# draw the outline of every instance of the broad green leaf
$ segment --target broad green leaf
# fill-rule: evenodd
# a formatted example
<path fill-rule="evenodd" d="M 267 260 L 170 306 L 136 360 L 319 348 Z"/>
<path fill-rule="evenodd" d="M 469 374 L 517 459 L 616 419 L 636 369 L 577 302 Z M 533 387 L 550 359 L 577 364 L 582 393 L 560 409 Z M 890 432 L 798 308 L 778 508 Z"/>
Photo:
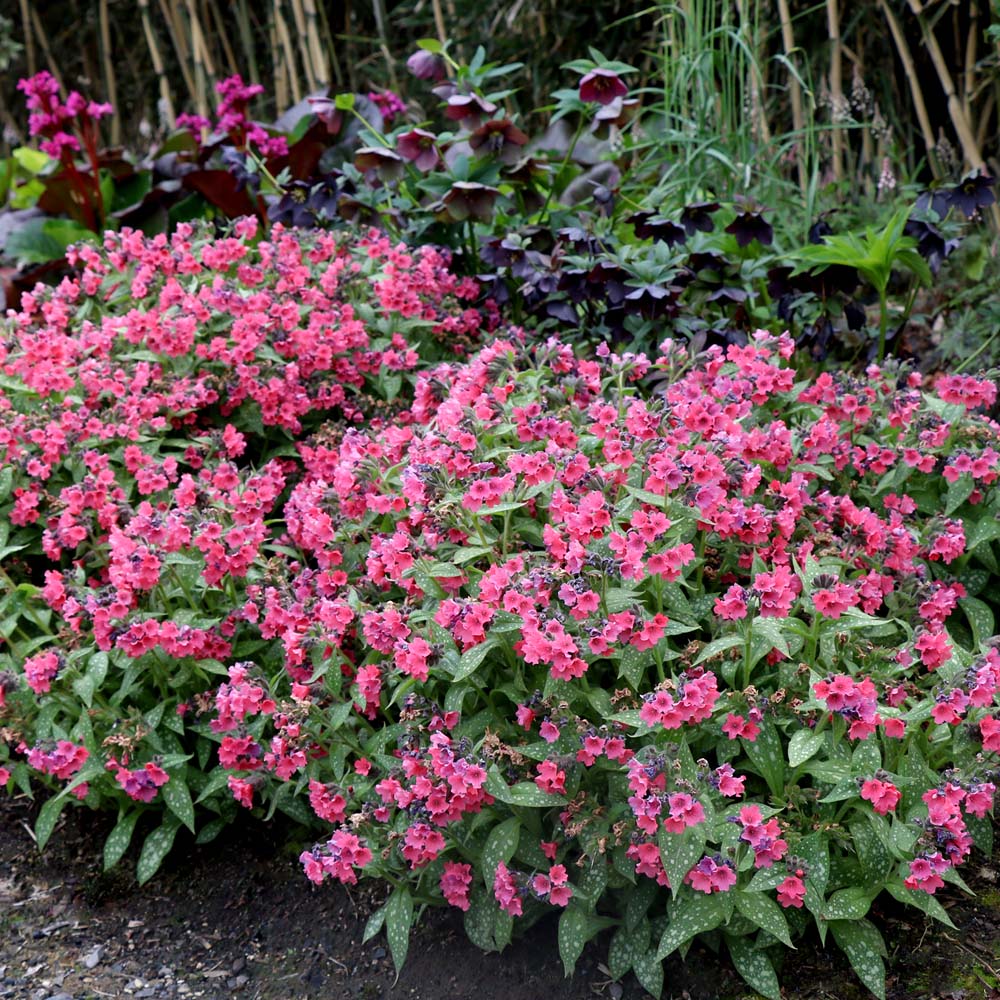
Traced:
<path fill-rule="evenodd" d="M 632 929 L 622 926 L 615 933 L 609 946 L 608 965 L 612 978 L 616 980 L 620 979 L 629 972 L 638 956 L 646 952 L 649 942 L 649 927 L 648 922 L 644 921 Z"/>
<path fill-rule="evenodd" d="M 491 639 L 487 640 L 465 651 L 461 656 L 458 667 L 452 678 L 452 684 L 461 681 L 474 674 L 492 650 L 500 645 L 499 641 Z"/>
<path fill-rule="evenodd" d="M 703 823 L 687 828 L 681 833 L 671 833 L 661 825 L 658 830 L 657 839 L 661 859 L 670 882 L 672 895 L 676 898 L 682 887 L 685 877 L 694 865 L 700 861 L 704 853 L 707 833 L 707 823 Z"/>
<path fill-rule="evenodd" d="M 857 886 L 851 886 L 832 894 L 826 902 L 823 916 L 828 920 L 856 920 L 865 917 L 870 908 L 872 900 L 871 893 L 863 887 Z"/>
<path fill-rule="evenodd" d="M 161 865 L 172 847 L 177 831 L 180 826 L 180 821 L 174 814 L 166 814 L 160 826 L 149 834 L 144 841 L 137 867 L 137 880 L 140 885 L 144 884 L 151 879 Z"/>
<path fill-rule="evenodd" d="M 121 860 L 127 850 L 132 838 L 135 826 L 140 814 L 140 810 L 134 809 L 127 811 L 123 809 L 115 826 L 109 834 L 105 841 L 103 854 L 104 870 L 109 870 Z"/>
<path fill-rule="evenodd" d="M 885 970 L 882 956 L 884 949 L 880 936 L 873 926 L 865 920 L 860 921 L 831 921 L 830 926 L 837 944 L 847 956 L 855 972 L 866 987 L 881 1000 L 885 1000 Z"/>
<path fill-rule="evenodd" d="M 169 779 L 160 789 L 169 810 L 193 833 L 195 832 L 195 818 L 193 802 L 186 781 L 186 768 L 182 768 L 169 775 Z"/>
<path fill-rule="evenodd" d="M 508 862 L 513 856 L 517 848 L 520 837 L 521 824 L 517 817 L 512 817 L 492 829 L 483 848 L 482 855 L 482 868 L 484 881 L 488 891 L 492 894 L 497 868 L 500 862 Z"/>
<path fill-rule="evenodd" d="M 736 908 L 757 926 L 762 928 L 789 947 L 793 948 L 786 919 L 778 903 L 762 892 L 749 892 L 745 890 L 734 890 Z"/>
<path fill-rule="evenodd" d="M 812 730 L 803 728 L 796 731 L 790 739 L 788 749 L 788 758 L 790 766 L 795 768 L 808 760 L 817 753 L 824 743 L 825 737 L 823 732 L 818 733 Z"/>
<path fill-rule="evenodd" d="M 887 891 L 899 901 L 915 907 L 949 927 L 956 928 L 944 907 L 931 895 L 921 890 L 911 890 L 898 883 L 889 883 L 886 887 Z"/>
<path fill-rule="evenodd" d="M 384 924 L 386 916 L 386 907 L 382 906 L 372 913 L 366 922 L 361 943 L 365 943 L 377 935 L 381 930 Z"/>
<path fill-rule="evenodd" d="M 636 958 L 633 964 L 633 970 L 636 977 L 642 987 L 655 998 L 659 998 L 662 993 L 664 982 L 664 972 L 662 962 L 657 958 L 654 950 L 648 950 Z"/>
<path fill-rule="evenodd" d="M 36 819 L 34 831 L 36 843 L 39 850 L 44 849 L 52 834 L 60 816 L 68 801 L 65 797 L 58 796 L 48 799 L 42 806 Z"/>
<path fill-rule="evenodd" d="M 733 912 L 734 903 L 730 892 L 705 894 L 700 892 L 692 892 L 691 894 L 679 897 L 671 908 L 667 926 L 662 935 L 656 954 L 657 960 L 662 960 L 698 934 L 712 930 L 723 925 Z"/>
<path fill-rule="evenodd" d="M 985 642 L 995 634 L 995 621 L 993 612 L 985 602 L 973 597 L 968 597 L 959 600 L 959 604 L 969 621 L 973 633 L 974 652 L 982 647 Z"/>
<path fill-rule="evenodd" d="M 558 943 L 559 953 L 563 963 L 566 976 L 571 975 L 588 939 L 589 922 L 587 913 L 571 901 L 564 910 L 559 920 L 558 933 Z"/>
<path fill-rule="evenodd" d="M 531 807 L 549 807 L 566 804 L 567 800 L 564 796 L 557 794 L 550 794 L 543 791 L 533 782 L 525 781 L 510 787 L 508 792 L 509 802 L 515 805 Z"/>
<path fill-rule="evenodd" d="M 755 950 L 747 938 L 726 935 L 726 940 L 734 965 L 741 976 L 754 990 L 770 1000 L 781 1000 L 780 988 L 776 973 L 766 952 Z"/>
<path fill-rule="evenodd" d="M 757 771 L 766 781 L 772 794 L 779 797 L 784 794 L 785 758 L 782 743 L 772 723 L 765 719 L 755 741 L 741 739 L 744 750 Z"/>
<path fill-rule="evenodd" d="M 394 891 L 385 907 L 385 923 L 388 941 L 397 976 L 404 965 L 408 950 L 410 933 L 413 915 L 413 902 L 406 886 L 399 886 Z"/>

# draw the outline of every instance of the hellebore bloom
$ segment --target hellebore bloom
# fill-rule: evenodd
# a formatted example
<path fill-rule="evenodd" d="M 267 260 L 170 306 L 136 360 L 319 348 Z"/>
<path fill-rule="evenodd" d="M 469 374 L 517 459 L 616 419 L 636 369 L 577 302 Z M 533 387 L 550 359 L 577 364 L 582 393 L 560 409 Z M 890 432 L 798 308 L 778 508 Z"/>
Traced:
<path fill-rule="evenodd" d="M 334 135 L 340 132 L 343 124 L 343 112 L 337 108 L 335 102 L 331 98 L 323 96 L 313 96 L 308 98 L 313 113 L 326 127 L 328 133 Z"/>
<path fill-rule="evenodd" d="M 682 211 L 680 217 L 680 223 L 684 228 L 687 235 L 691 236 L 698 231 L 709 233 L 715 228 L 711 215 L 721 207 L 718 202 L 700 202 L 687 205 Z"/>
<path fill-rule="evenodd" d="M 623 98 L 628 92 L 628 87 L 614 71 L 598 68 L 586 74 L 581 80 L 579 86 L 579 96 L 581 100 L 588 102 L 594 102 L 604 105 L 609 105 L 618 98 Z"/>
<path fill-rule="evenodd" d="M 442 200 L 452 221 L 463 221 L 469 217 L 483 221 L 488 221 L 492 214 L 496 196 L 500 193 L 497 188 L 474 182 L 459 181 L 454 183 Z"/>
<path fill-rule="evenodd" d="M 509 117 L 487 122 L 475 130 L 469 138 L 469 144 L 472 149 L 485 155 L 495 155 L 504 165 L 511 166 L 516 164 L 520 156 L 521 149 L 528 141 L 528 136 L 513 124 Z"/>
<path fill-rule="evenodd" d="M 399 136 L 396 143 L 396 152 L 404 159 L 413 163 L 421 171 L 429 171 L 436 167 L 441 159 L 435 144 L 436 136 L 430 132 L 419 128 L 415 128 Z"/>
<path fill-rule="evenodd" d="M 446 66 L 444 58 L 440 55 L 422 49 L 413 53 L 407 60 L 407 70 L 418 79 L 436 82 L 442 81 L 446 75 Z"/>
<path fill-rule="evenodd" d="M 763 246 L 770 245 L 773 241 L 773 228 L 763 217 L 760 209 L 745 201 L 742 210 L 725 229 L 726 233 L 734 234 L 738 247 L 746 247 L 756 239 Z"/>
<path fill-rule="evenodd" d="M 374 171 L 382 181 L 390 181 L 397 180 L 402 176 L 404 162 L 401 156 L 389 149 L 378 147 L 361 147 L 355 154 L 354 165 L 360 171 L 366 174 L 370 171 Z"/>
<path fill-rule="evenodd" d="M 498 106 L 475 95 L 461 94 L 455 94 L 447 99 L 447 106 L 444 114 L 448 119 L 459 122 L 471 130 L 479 127 L 482 117 L 490 116 L 496 112 Z"/>
<path fill-rule="evenodd" d="M 992 204 L 997 200 L 992 189 L 995 183 L 995 179 L 985 174 L 976 172 L 965 177 L 949 194 L 949 200 L 951 205 L 961 211 L 967 218 L 971 218 L 977 214 L 979 209 Z"/>

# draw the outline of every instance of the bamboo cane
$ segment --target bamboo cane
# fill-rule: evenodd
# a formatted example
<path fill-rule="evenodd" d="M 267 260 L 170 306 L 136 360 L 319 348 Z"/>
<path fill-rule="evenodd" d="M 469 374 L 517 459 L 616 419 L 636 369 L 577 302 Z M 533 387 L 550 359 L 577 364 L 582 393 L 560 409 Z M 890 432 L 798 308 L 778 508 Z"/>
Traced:
<path fill-rule="evenodd" d="M 208 72 L 204 57 L 204 47 L 200 39 L 200 27 L 194 0 L 186 0 L 187 14 L 191 43 L 190 49 L 194 68 L 195 88 L 194 94 L 197 113 L 201 116 L 207 118 L 209 114 L 208 91 Z"/>
<path fill-rule="evenodd" d="M 789 72 L 789 97 L 791 108 L 793 128 L 798 138 L 795 146 L 798 178 L 801 191 L 805 195 L 807 190 L 808 180 L 803 146 L 805 123 L 801 87 L 796 73 Z M 794 65 L 792 58 L 797 49 L 795 41 L 788 0 L 778 0 L 779 19 L 785 56 L 790 66 Z"/>
<path fill-rule="evenodd" d="M 307 33 L 308 43 L 315 79 L 315 85 L 318 90 L 324 90 L 329 86 L 330 76 L 328 65 L 323 55 L 323 50 L 320 38 L 320 25 L 315 0 L 303 0 L 303 8 L 307 26 Z"/>
<path fill-rule="evenodd" d="M 99 0 L 98 10 L 99 32 L 99 47 L 105 88 L 106 98 L 113 108 L 110 133 L 112 145 L 119 145 L 121 141 L 121 122 L 118 106 L 116 80 L 111 54 L 111 48 L 110 27 L 108 13 L 108 0 Z"/>
<path fill-rule="evenodd" d="M 186 39 L 179 18 L 180 11 L 167 0 L 159 0 L 159 4 L 176 54 L 181 73 L 190 98 L 194 100 L 196 96 L 196 85 L 188 64 L 190 57 Z"/>
<path fill-rule="evenodd" d="M 911 96 L 932 171 L 937 178 L 941 175 L 934 152 L 936 144 L 919 79 L 911 51 L 897 19 L 886 0 L 878 0 L 882 9 L 909 84 Z"/>
<path fill-rule="evenodd" d="M 32 31 L 29 4 L 29 0 L 20 0 L 20 7 L 22 19 L 22 29 L 24 37 L 25 53 L 29 77 L 33 77 L 36 73 L 37 69 L 36 56 Z"/>
<path fill-rule="evenodd" d="M 48 40 L 47 35 L 36 8 L 32 6 L 30 10 L 31 22 L 39 44 L 45 57 L 49 70 L 58 83 L 62 91 L 66 89 L 62 76 L 59 71 L 58 64 L 54 58 Z"/>
<path fill-rule="evenodd" d="M 284 60 L 290 85 L 292 102 L 296 104 L 302 100 L 302 94 L 295 66 L 294 53 L 287 24 L 281 11 L 280 0 L 275 0 L 274 7 L 275 22 L 279 40 L 284 54 Z"/>
<path fill-rule="evenodd" d="M 308 41 L 308 31 L 305 13 L 300 0 L 289 0 L 296 31 L 298 36 L 299 56 L 306 78 L 307 89 L 311 93 L 315 93 L 317 89 L 317 82 L 312 60 L 313 53 Z"/>
<path fill-rule="evenodd" d="M 920 25 L 925 45 L 930 56 L 940 83 L 947 99 L 950 117 L 962 148 L 965 160 L 972 169 L 982 169 L 985 165 L 983 158 L 963 109 L 961 100 L 957 95 L 954 83 L 936 36 L 928 29 L 920 0 L 908 0 L 908 5 L 916 16 Z"/>
<path fill-rule="evenodd" d="M 842 87 L 842 42 L 840 32 L 840 18 L 837 0 L 826 0 L 828 35 L 831 46 L 830 80 L 829 84 L 830 88 L 832 128 L 832 163 L 834 179 L 838 181 L 842 179 L 843 173 L 842 159 L 843 149 L 843 136 L 838 119 L 844 106 L 844 97 Z"/>
<path fill-rule="evenodd" d="M 163 60 L 150 18 L 148 7 L 149 0 L 138 0 L 138 4 L 144 33 L 155 73 L 158 80 L 160 95 L 160 104 L 168 126 L 173 129 L 175 122 L 175 113 L 172 101 L 170 88 L 165 72 Z"/>
<path fill-rule="evenodd" d="M 972 97 L 975 87 L 978 32 L 978 5 L 976 0 L 970 0 L 969 13 L 970 24 L 966 42 L 964 82 L 963 91 L 963 110 L 971 126 L 972 122 Z"/>
<path fill-rule="evenodd" d="M 215 33 L 222 47 L 225 60 L 228 65 L 229 75 L 236 75 L 240 73 L 240 65 L 229 39 L 229 31 L 224 17 L 216 0 L 206 0 L 206 9 L 210 18 L 215 24 Z"/>
<path fill-rule="evenodd" d="M 240 34 L 241 43 L 246 57 L 250 79 L 253 84 L 260 84 L 261 80 L 255 50 L 254 42 L 246 0 L 239 0 L 236 9 L 236 18 Z"/>

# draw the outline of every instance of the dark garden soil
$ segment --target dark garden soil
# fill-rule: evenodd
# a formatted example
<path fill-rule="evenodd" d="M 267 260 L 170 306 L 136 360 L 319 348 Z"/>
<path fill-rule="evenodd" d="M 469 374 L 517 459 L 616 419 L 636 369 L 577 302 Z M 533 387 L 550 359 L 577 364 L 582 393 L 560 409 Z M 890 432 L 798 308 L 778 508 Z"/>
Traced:
<path fill-rule="evenodd" d="M 146 887 L 137 887 L 128 865 L 104 875 L 98 860 L 108 820 L 81 810 L 71 810 L 42 856 L 28 833 L 36 810 L 30 801 L 5 799 L 0 802 L 0 1000 L 96 1000 L 100 998 L 240 1000 L 349 1000 L 579 1000 L 590 997 L 638 1000 L 646 995 L 633 978 L 614 985 L 602 968 L 605 941 L 587 949 L 573 979 L 565 979 L 557 955 L 554 921 L 540 923 L 503 955 L 484 955 L 465 939 L 458 912 L 430 912 L 411 941 L 410 958 L 397 983 L 383 938 L 360 943 L 367 915 L 382 901 L 361 888 L 311 887 L 295 859 L 303 844 L 293 842 L 294 833 L 272 826 L 249 826 L 207 847 L 179 844 L 164 870 Z M 966 874 L 979 896 L 974 900 L 942 895 L 958 931 L 897 911 L 879 914 L 891 951 L 890 1000 L 1000 1000 L 995 966 L 1000 965 L 1000 859 L 968 864 Z M 789 1000 L 857 1000 L 866 995 L 836 956 L 809 940 L 788 958 L 783 975 Z M 677 1000 L 735 1000 L 750 996 L 726 962 L 699 946 L 682 962 L 669 963 L 664 996 Z"/>

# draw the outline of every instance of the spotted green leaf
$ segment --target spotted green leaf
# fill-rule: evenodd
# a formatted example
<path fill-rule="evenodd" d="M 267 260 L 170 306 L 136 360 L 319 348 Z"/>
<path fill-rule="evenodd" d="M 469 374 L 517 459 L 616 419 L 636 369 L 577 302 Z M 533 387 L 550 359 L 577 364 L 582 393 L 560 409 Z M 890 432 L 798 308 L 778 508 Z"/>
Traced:
<path fill-rule="evenodd" d="M 747 938 L 726 935 L 726 940 L 734 965 L 741 976 L 753 989 L 770 1000 L 781 1000 L 779 983 L 773 965 L 765 952 L 755 950 Z"/>
<path fill-rule="evenodd" d="M 978 649 L 987 640 L 995 634 L 995 623 L 994 614 L 987 604 L 977 598 L 967 597 L 959 601 L 972 629 L 974 648 Z"/>
<path fill-rule="evenodd" d="M 413 915 L 413 902 L 408 889 L 404 886 L 399 886 L 394 891 L 385 907 L 385 924 L 389 946 L 397 976 L 404 965 L 408 950 L 410 933 Z"/>
<path fill-rule="evenodd" d="M 911 905 L 923 911 L 929 916 L 950 927 L 956 928 L 944 907 L 931 895 L 921 890 L 911 890 L 898 883 L 891 883 L 886 886 L 887 891 L 895 898 L 901 902 Z"/>
<path fill-rule="evenodd" d="M 824 918 L 830 921 L 837 920 L 856 920 L 865 917 L 870 908 L 872 900 L 871 893 L 861 886 L 851 886 L 832 894 L 826 902 L 824 910 Z"/>
<path fill-rule="evenodd" d="M 463 680 L 475 673 L 475 672 L 493 649 L 500 645 L 498 640 L 489 639 L 463 652 L 458 665 L 452 678 L 453 683 Z"/>
<path fill-rule="evenodd" d="M 532 780 L 516 784 L 508 789 L 508 801 L 514 805 L 530 807 L 549 807 L 566 804 L 567 800 L 564 796 L 557 794 L 550 794 L 543 791 Z"/>
<path fill-rule="evenodd" d="M 659 998 L 662 993 L 664 982 L 664 972 L 662 962 L 656 956 L 655 950 L 648 950 L 637 957 L 633 964 L 633 970 L 641 986 L 654 997 Z"/>
<path fill-rule="evenodd" d="M 62 797 L 53 797 L 46 801 L 41 808 L 37 817 L 34 830 L 36 842 L 39 850 L 43 850 L 51 836 L 62 812 L 67 803 L 67 799 Z"/>
<path fill-rule="evenodd" d="M 598 933 L 607 923 L 603 918 L 594 918 L 572 900 L 564 910 L 559 920 L 558 933 L 558 945 L 566 976 L 570 976 L 588 940 Z"/>
<path fill-rule="evenodd" d="M 516 817 L 512 817 L 492 829 L 482 850 L 482 871 L 487 890 L 492 894 L 495 877 L 498 865 L 501 861 L 506 862 L 510 860 L 517 848 L 520 836 L 520 820 Z"/>
<path fill-rule="evenodd" d="M 772 794 L 780 797 L 784 792 L 785 758 L 783 744 L 771 722 L 764 721 L 754 742 L 744 739 L 740 741 L 755 770 L 765 779 Z"/>
<path fill-rule="evenodd" d="M 645 917 L 657 893 L 659 888 L 653 880 L 645 877 L 640 877 L 638 884 L 632 889 L 628 893 L 625 909 L 625 926 L 630 929 L 634 929 Z"/>
<path fill-rule="evenodd" d="M 685 877 L 694 865 L 702 858 L 706 842 L 707 824 L 701 823 L 695 826 L 686 828 L 682 833 L 671 833 L 661 826 L 658 831 L 657 839 L 661 858 L 670 883 L 673 896 L 676 897 L 682 886 Z"/>
<path fill-rule="evenodd" d="M 728 920 L 733 911 L 734 903 L 729 892 L 707 894 L 691 892 L 691 895 L 679 897 L 669 914 L 669 919 L 656 952 L 656 960 L 662 960 L 700 933 L 709 931 L 721 926 Z"/>
<path fill-rule="evenodd" d="M 186 768 L 182 768 L 170 774 L 170 778 L 160 789 L 169 810 L 193 833 L 195 832 L 195 818 L 193 802 L 185 778 Z"/>
<path fill-rule="evenodd" d="M 104 846 L 104 871 L 110 870 L 123 857 L 131 841 L 135 826 L 140 814 L 140 810 L 121 811 L 118 821 L 106 839 Z"/>
<path fill-rule="evenodd" d="M 145 839 L 137 866 L 137 881 L 141 885 L 150 880 L 159 868 L 172 847 L 177 831 L 180 826 L 180 821 L 174 814 L 167 814 L 160 826 L 149 834 Z"/>
<path fill-rule="evenodd" d="M 818 733 L 812 730 L 803 728 L 796 731 L 790 739 L 788 749 L 788 760 L 791 767 L 797 767 L 815 755 L 823 745 L 825 737 L 822 732 Z"/>
<path fill-rule="evenodd" d="M 764 929 L 789 947 L 793 947 L 785 917 L 777 903 L 767 895 L 761 892 L 752 892 L 744 890 L 736 890 L 734 894 L 737 909 L 757 926 Z"/>
<path fill-rule="evenodd" d="M 881 1000 L 885 1000 L 885 970 L 883 961 L 884 945 L 878 932 L 868 921 L 837 921 L 829 924 L 838 945 L 847 956 L 855 972 L 867 988 Z"/>
<path fill-rule="evenodd" d="M 616 980 L 620 979 L 632 969 L 637 958 L 646 952 L 649 942 L 649 927 L 648 922 L 644 921 L 631 930 L 623 926 L 618 929 L 612 938 L 609 948 L 608 957 L 608 967 L 612 978 Z"/>
<path fill-rule="evenodd" d="M 949 516 L 955 511 L 968 499 L 976 486 L 971 473 L 963 473 L 955 481 L 950 483 L 947 490 L 944 503 L 944 515 Z"/>
<path fill-rule="evenodd" d="M 470 905 L 464 916 L 464 927 L 469 940 L 483 951 L 490 952 L 499 950 L 494 937 L 494 924 L 497 907 L 492 895 L 492 888 L 487 891 L 478 886 L 474 886 L 470 895 Z"/>

